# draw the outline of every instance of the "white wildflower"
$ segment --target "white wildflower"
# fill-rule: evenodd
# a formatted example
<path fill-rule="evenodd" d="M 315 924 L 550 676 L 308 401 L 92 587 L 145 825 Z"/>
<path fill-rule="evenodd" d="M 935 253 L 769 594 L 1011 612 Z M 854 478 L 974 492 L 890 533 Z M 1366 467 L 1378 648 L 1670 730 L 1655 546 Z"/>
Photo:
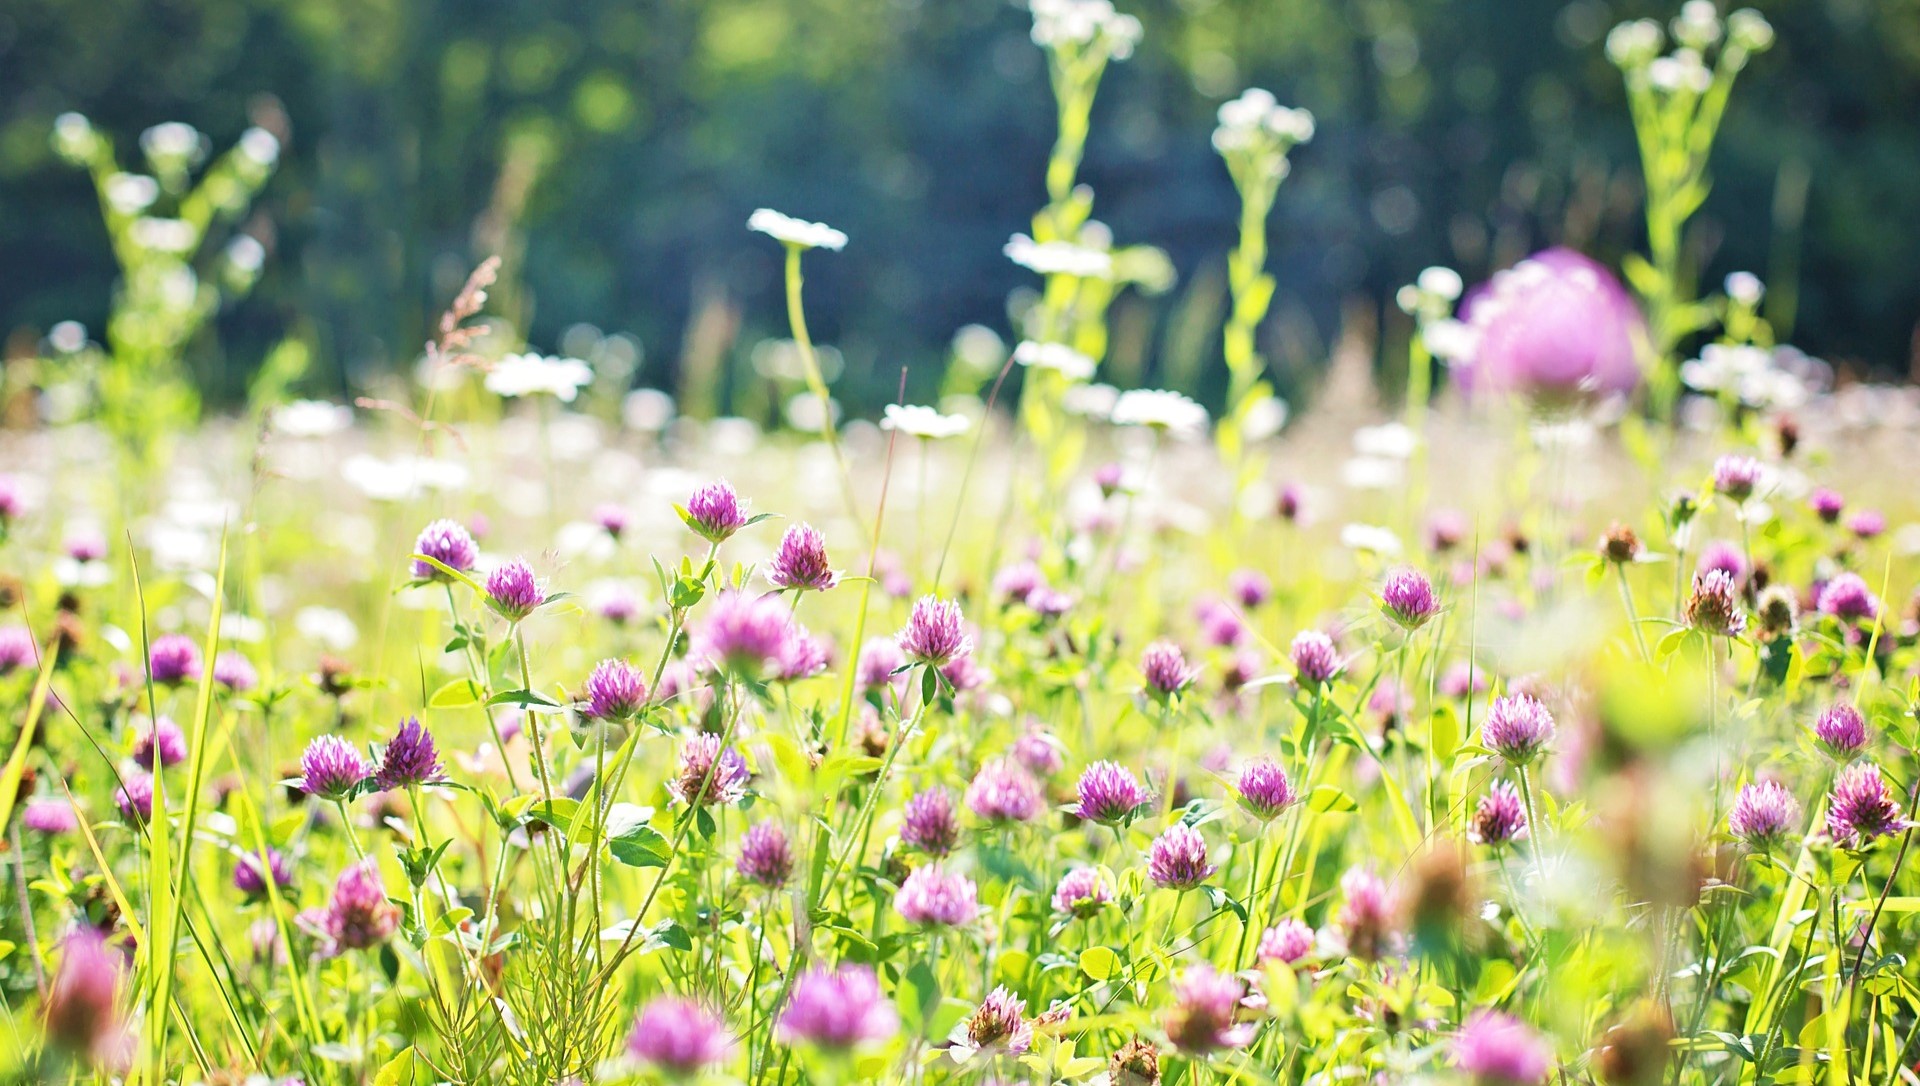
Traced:
<path fill-rule="evenodd" d="M 958 414 L 948 415 L 931 406 L 888 404 L 885 409 L 881 429 L 895 430 L 918 438 L 934 440 L 957 436 L 965 433 L 971 426 L 971 421 L 967 416 Z"/>
<path fill-rule="evenodd" d="M 320 438 L 341 432 L 353 426 L 353 413 L 350 407 L 319 400 L 296 400 L 275 408 L 272 413 L 272 425 L 275 432 L 285 436 L 299 438 Z"/>
<path fill-rule="evenodd" d="M 536 353 L 508 355 L 495 364 L 486 377 L 485 388 L 504 397 L 518 397 L 542 393 L 552 394 L 564 402 L 573 403 L 580 388 L 592 382 L 593 373 L 588 364 L 578 359 L 543 356 Z"/>
<path fill-rule="evenodd" d="M 1113 262 L 1109 253 L 1063 241 L 1037 242 L 1025 234 L 1014 234 L 1003 248 L 1004 254 L 1015 263 L 1042 275 L 1062 274 L 1082 278 L 1112 278 Z"/>
<path fill-rule="evenodd" d="M 766 234 L 784 243 L 805 249 L 823 248 L 837 251 L 843 249 L 848 239 L 844 233 L 822 223 L 799 220 L 768 208 L 762 208 L 753 212 L 747 223 L 748 229 Z"/>
<path fill-rule="evenodd" d="M 1091 378 L 1097 366 L 1095 360 L 1065 344 L 1023 341 L 1015 349 L 1013 357 L 1018 364 L 1032 368 L 1053 370 L 1073 381 L 1083 381 Z"/>
<path fill-rule="evenodd" d="M 1206 430 L 1209 417 L 1204 407 L 1179 392 L 1167 390 L 1136 389 L 1121 393 L 1112 410 L 1109 420 L 1117 425 L 1135 425 L 1164 430 L 1182 437 L 1197 437 Z"/>

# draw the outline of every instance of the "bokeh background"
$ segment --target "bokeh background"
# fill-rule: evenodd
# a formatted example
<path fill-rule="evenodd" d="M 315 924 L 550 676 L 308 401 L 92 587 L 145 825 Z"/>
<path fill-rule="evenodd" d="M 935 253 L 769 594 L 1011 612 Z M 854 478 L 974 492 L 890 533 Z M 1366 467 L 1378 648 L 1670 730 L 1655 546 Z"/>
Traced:
<path fill-rule="evenodd" d="M 916 394 L 933 390 L 955 329 L 975 321 L 1008 334 L 1008 295 L 1033 281 L 1000 253 L 1043 200 L 1041 173 L 1055 124 L 1045 68 L 1023 8 L 1004 0 L 7 0 L 0 4 L 0 330 L 8 356 L 30 353 L 54 321 L 104 322 L 115 272 L 90 181 L 51 153 L 48 130 L 61 111 L 83 111 L 133 160 L 138 132 L 164 120 L 189 121 L 223 148 L 250 123 L 284 136 L 283 162 L 246 225 L 272 252 L 261 284 L 195 345 L 194 368 L 215 402 L 234 396 L 271 345 L 291 334 L 315 348 L 309 394 L 347 395 L 412 362 L 435 314 L 482 254 L 502 253 L 507 274 L 495 300 L 535 349 L 557 352 L 598 333 L 625 333 L 638 348 L 636 382 L 684 393 L 690 411 L 728 410 L 759 340 L 784 333 L 777 245 L 743 229 L 749 211 L 763 205 L 844 228 L 849 248 L 807 261 L 813 331 L 845 358 L 837 393 L 857 412 L 892 397 L 900 365 L 910 365 Z M 1180 274 L 1171 291 L 1118 305 L 1112 379 L 1210 391 L 1237 205 L 1208 137 L 1219 102 L 1257 84 L 1316 114 L 1320 134 L 1297 152 L 1271 227 L 1279 297 L 1262 339 L 1285 393 L 1308 398 L 1333 341 L 1360 322 L 1390 358 L 1397 326 L 1391 293 L 1429 263 L 1456 266 L 1472 281 L 1546 243 L 1569 243 L 1609 260 L 1642 244 L 1637 163 L 1619 79 L 1600 47 L 1607 29 L 1628 16 L 1671 17 L 1678 4 L 1542 0 L 1120 0 L 1146 27 L 1144 46 L 1103 83 L 1084 175 L 1118 241 L 1163 246 Z M 1920 302 L 1920 0 L 1761 0 L 1781 40 L 1742 75 L 1714 158 L 1714 190 L 1689 239 L 1706 283 L 1743 268 L 1769 281 L 1768 313 L 1785 336 L 1848 373 L 1898 377 L 1914 370 Z"/>

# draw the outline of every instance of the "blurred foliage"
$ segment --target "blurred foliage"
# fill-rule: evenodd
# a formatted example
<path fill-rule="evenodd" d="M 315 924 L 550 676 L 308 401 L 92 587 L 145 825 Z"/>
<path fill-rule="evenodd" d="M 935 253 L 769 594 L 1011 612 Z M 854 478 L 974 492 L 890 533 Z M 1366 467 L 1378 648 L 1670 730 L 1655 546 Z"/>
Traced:
<path fill-rule="evenodd" d="M 807 298 L 816 336 L 845 357 L 839 393 L 857 411 L 891 398 L 901 363 L 914 364 L 912 396 L 932 395 L 953 329 L 976 321 L 1007 332 L 1006 297 L 1033 280 L 1000 252 L 1040 205 L 1055 112 L 1023 9 L 994 0 L 13 0 L 0 8 L 0 248 L 0 331 L 11 357 L 31 352 L 51 324 L 72 317 L 100 333 L 116 268 L 89 179 L 56 160 L 48 136 L 56 114 L 81 110 L 125 152 L 147 125 L 186 120 L 224 146 L 252 123 L 284 137 L 284 162 L 246 225 L 272 252 L 254 296 L 223 311 L 190 359 L 213 399 L 233 401 L 274 343 L 291 334 L 314 349 L 313 392 L 338 395 L 414 360 L 437 312 L 481 254 L 501 252 L 507 264 L 495 301 L 537 348 L 554 350 L 575 321 L 634 334 L 646 347 L 639 382 L 679 389 L 687 356 L 713 351 L 731 362 L 730 399 L 751 381 L 751 344 L 782 329 L 778 248 L 744 230 L 746 214 L 762 204 L 838 226 L 853 238 L 846 252 L 810 262 Z M 1142 49 L 1103 83 L 1083 173 L 1118 241 L 1165 247 L 1181 275 L 1168 295 L 1116 301 L 1113 373 L 1222 395 L 1217 322 L 1238 212 L 1231 182 L 1208 141 L 1217 104 L 1253 83 L 1317 115 L 1320 135 L 1301 152 L 1269 226 L 1277 299 L 1260 341 L 1286 393 L 1321 364 L 1347 298 L 1359 291 L 1391 313 L 1391 292 L 1429 263 L 1456 265 L 1470 281 L 1548 242 L 1568 242 L 1611 260 L 1644 244 L 1635 154 L 1620 81 L 1599 41 L 1620 18 L 1671 15 L 1677 4 L 1485 0 L 1128 0 L 1147 30 Z M 1908 369 L 1920 290 L 1919 0 L 1762 0 L 1782 39 L 1741 81 L 1714 157 L 1714 194 L 1691 229 L 1688 253 L 1711 286 L 1728 270 L 1753 269 L 1774 285 L 1768 316 L 1808 351 L 1881 372 Z"/>

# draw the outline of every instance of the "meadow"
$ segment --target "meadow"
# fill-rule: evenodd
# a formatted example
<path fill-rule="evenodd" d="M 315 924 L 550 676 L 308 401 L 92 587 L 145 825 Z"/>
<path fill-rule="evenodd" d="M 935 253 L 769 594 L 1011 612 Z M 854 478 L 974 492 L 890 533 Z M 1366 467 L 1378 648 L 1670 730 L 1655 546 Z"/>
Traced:
<path fill-rule="evenodd" d="M 1155 252 L 1114 242 L 1077 177 L 1099 81 L 1142 31 L 1104 0 L 1032 0 L 1060 116 L 1045 205 L 1004 250 L 1034 284 L 1008 333 L 964 329 L 938 403 L 894 402 L 879 419 L 842 418 L 805 320 L 804 274 L 860 239 L 765 208 L 741 224 L 783 253 L 789 338 L 774 345 L 785 425 L 680 416 L 672 397 L 609 377 L 611 340 L 550 356 L 488 325 L 499 260 L 478 263 L 414 367 L 349 404 L 300 398 L 301 350 L 275 352 L 237 413 L 202 412 L 180 357 L 224 299 L 245 294 L 264 256 L 232 230 L 278 158 L 265 131 L 216 156 L 184 125 L 149 131 L 140 174 L 81 116 L 62 118 L 55 146 L 95 178 L 124 279 L 106 335 L 56 327 L 28 373 L 34 418 L 0 432 L 0 685 L 5 886 L 0 895 L 0 1070 L 15 1081 L 239 1084 L 886 1083 L 1293 1084 L 1472 1082 L 1489 1086 L 1911 1083 L 1920 994 L 1905 943 L 1915 932 L 1920 512 L 1905 474 L 1920 418 L 1913 388 L 1837 382 L 1830 367 L 1774 340 L 1753 274 L 1702 285 L 1681 244 L 1737 74 L 1774 36 L 1760 15 L 1688 2 L 1671 23 L 1627 22 L 1605 41 L 1628 89 L 1646 175 L 1647 252 L 1614 269 L 1559 247 L 1474 284 L 1432 267 L 1398 297 L 1417 334 L 1392 368 L 1402 400 L 1333 396 L 1295 412 L 1274 395 L 1258 335 L 1272 299 L 1266 223 L 1315 120 L 1255 89 L 1223 105 L 1212 141 L 1239 194 L 1220 403 L 1101 383 L 1113 297 L 1155 281 Z"/>

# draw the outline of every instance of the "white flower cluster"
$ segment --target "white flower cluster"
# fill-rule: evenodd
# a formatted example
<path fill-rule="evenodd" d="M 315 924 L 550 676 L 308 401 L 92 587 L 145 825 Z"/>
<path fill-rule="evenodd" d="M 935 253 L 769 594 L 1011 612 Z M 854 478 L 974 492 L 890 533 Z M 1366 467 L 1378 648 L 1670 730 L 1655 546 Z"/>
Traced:
<path fill-rule="evenodd" d="M 881 428 L 885 430 L 895 430 L 914 437 L 930 440 L 936 440 L 962 435 L 970 429 L 971 420 L 963 414 L 945 414 L 931 406 L 890 404 L 885 407 Z"/>
<path fill-rule="evenodd" d="M 579 389 L 593 381 L 593 370 L 584 362 L 577 359 L 543 356 L 536 353 L 508 355 L 495 364 L 486 377 L 485 387 L 499 396 L 512 398 L 542 393 L 552 394 L 564 402 L 570 403 L 576 398 Z"/>
<path fill-rule="evenodd" d="M 750 230 L 764 233 L 784 243 L 804 249 L 823 248 L 837 251 L 843 249 L 848 240 L 846 234 L 825 224 L 801 220 L 767 208 L 762 208 L 751 213 L 747 225 Z"/>
<path fill-rule="evenodd" d="M 1701 349 L 1700 357 L 1681 363 L 1680 379 L 1691 389 L 1706 394 L 1728 397 L 1753 410 L 1789 410 L 1805 406 L 1816 392 L 1823 391 L 1831 382 L 1831 369 L 1823 361 L 1809 357 L 1790 345 L 1773 348 L 1731 344 L 1710 344 Z"/>
<path fill-rule="evenodd" d="M 1130 57 L 1142 34 L 1142 28 L 1138 18 L 1117 12 L 1110 0 L 1031 0 L 1029 5 L 1033 18 L 1032 39 L 1036 44 L 1049 49 L 1092 46 L 1103 49 L 1112 59 L 1124 60 Z"/>
<path fill-rule="evenodd" d="M 1137 389 L 1123 392 L 1114 404 L 1108 419 L 1115 425 L 1140 426 L 1167 431 L 1176 437 L 1191 438 L 1204 435 L 1209 423 L 1208 413 L 1203 406 L 1180 393 L 1168 390 Z"/>
<path fill-rule="evenodd" d="M 1111 253 L 1064 241 L 1037 242 L 1026 234 L 1014 234 L 1003 248 L 1004 254 L 1015 263 L 1042 275 L 1068 275 L 1080 278 L 1111 278 L 1114 272 Z"/>
<path fill-rule="evenodd" d="M 1249 88 L 1238 98 L 1222 104 L 1218 112 L 1218 125 L 1212 137 L 1215 148 L 1224 154 L 1276 145 L 1282 153 L 1291 146 L 1311 140 L 1314 134 L 1314 117 L 1307 110 L 1280 105 L 1272 93 L 1260 88 Z"/>
<path fill-rule="evenodd" d="M 1051 370 L 1060 373 L 1071 381 L 1083 381 L 1092 378 L 1097 365 L 1094 359 L 1062 343 L 1043 343 L 1023 340 L 1015 349 L 1013 357 L 1018 364 L 1031 368 Z"/>
<path fill-rule="evenodd" d="M 167 122 L 145 129 L 140 138 L 140 145 L 149 160 L 157 165 L 163 164 L 180 166 L 196 164 L 205 155 L 206 139 L 195 127 L 183 122 Z"/>
<path fill-rule="evenodd" d="M 1667 36 L 1658 22 L 1646 18 L 1618 24 L 1607 37 L 1606 54 L 1620 68 L 1631 71 L 1643 70 L 1650 85 L 1664 92 L 1703 93 L 1712 82 L 1712 72 L 1705 60 L 1706 50 L 1721 43 L 1723 58 L 1737 69 L 1749 54 L 1765 51 L 1773 42 L 1774 30 L 1764 17 L 1752 9 L 1735 10 L 1723 23 L 1712 0 L 1689 0 L 1668 28 L 1676 47 L 1669 55 L 1661 55 Z"/>

